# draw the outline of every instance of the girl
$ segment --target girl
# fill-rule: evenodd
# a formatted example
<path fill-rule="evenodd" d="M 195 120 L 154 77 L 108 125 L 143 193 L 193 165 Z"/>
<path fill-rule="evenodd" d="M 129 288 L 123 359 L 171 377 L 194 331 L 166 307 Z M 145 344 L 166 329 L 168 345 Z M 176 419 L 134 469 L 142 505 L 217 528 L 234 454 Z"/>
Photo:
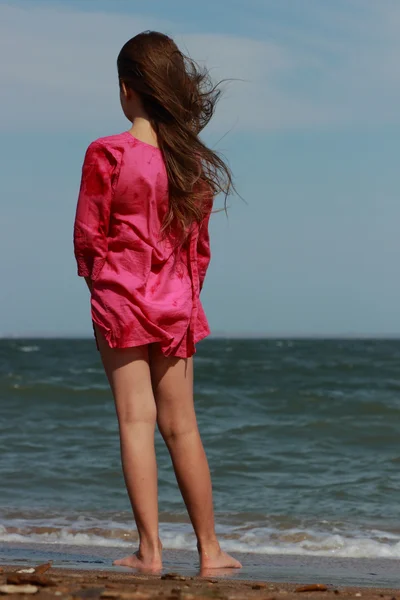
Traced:
<path fill-rule="evenodd" d="M 96 341 L 114 397 L 119 427 L 122 468 L 139 535 L 139 551 L 112 564 L 159 571 L 162 567 L 161 546 L 158 531 L 157 472 L 154 442 L 156 422 L 169 450 L 180 489 L 196 534 L 201 568 L 241 567 L 239 562 L 221 550 L 215 533 L 210 473 L 197 425 L 193 400 L 193 357 L 196 343 L 209 334 L 209 327 L 199 298 L 210 259 L 208 225 L 214 195 L 219 192 L 229 193 L 232 187 L 230 171 L 221 159 L 200 141 L 198 134 L 212 117 L 219 92 L 209 81 L 208 75 L 182 54 L 170 38 L 160 33 L 144 32 L 129 40 L 123 47 L 117 59 L 121 106 L 132 126 L 129 131 L 98 139 L 89 145 L 85 157 L 74 228 L 74 248 L 79 275 L 85 277 L 91 294 L 91 313 Z"/>

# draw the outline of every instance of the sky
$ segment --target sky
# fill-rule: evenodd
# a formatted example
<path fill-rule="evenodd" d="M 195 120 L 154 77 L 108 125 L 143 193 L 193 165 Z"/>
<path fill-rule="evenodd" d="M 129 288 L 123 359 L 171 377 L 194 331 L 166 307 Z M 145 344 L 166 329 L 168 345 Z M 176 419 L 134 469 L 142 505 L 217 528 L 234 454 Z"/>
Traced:
<path fill-rule="evenodd" d="M 0 229 L 0 335 L 91 336 L 89 296 L 84 281 L 77 277 L 72 244 L 72 230 L 83 157 L 87 146 L 93 139 L 130 129 L 119 105 L 115 57 L 126 40 L 146 28 L 169 33 L 186 53 L 209 68 L 214 79 L 229 78 L 214 119 L 202 135 L 205 141 L 227 157 L 243 200 L 234 196 L 229 199 L 229 216 L 214 213 L 211 224 L 212 260 L 201 298 L 214 334 L 230 335 L 347 336 L 400 335 L 400 202 L 399 136 L 400 132 L 400 1 L 394 0 L 204 0 L 200 3 L 177 0 L 98 0 L 0 1 Z"/>

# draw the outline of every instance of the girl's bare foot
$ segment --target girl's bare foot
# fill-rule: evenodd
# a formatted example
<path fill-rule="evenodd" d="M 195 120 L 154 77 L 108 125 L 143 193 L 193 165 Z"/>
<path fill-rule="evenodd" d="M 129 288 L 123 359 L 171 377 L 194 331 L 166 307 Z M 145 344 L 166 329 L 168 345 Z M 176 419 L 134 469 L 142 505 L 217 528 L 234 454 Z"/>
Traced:
<path fill-rule="evenodd" d="M 208 546 L 202 545 L 198 545 L 198 547 L 200 558 L 200 569 L 205 571 L 211 569 L 220 569 L 241 568 L 242 566 L 240 562 L 225 552 L 221 549 L 218 542 L 214 542 Z"/>
<path fill-rule="evenodd" d="M 162 563 L 161 558 L 153 557 L 145 557 L 141 555 L 140 551 L 137 551 L 135 554 L 113 561 L 113 565 L 118 566 L 124 566 L 140 570 L 147 571 L 156 572 L 162 570 Z"/>
<path fill-rule="evenodd" d="M 141 547 L 139 549 L 135 554 L 124 557 L 124 558 L 113 561 L 113 565 L 118 566 L 124 566 L 140 570 L 155 572 L 162 570 L 162 557 L 161 559 L 162 546 L 160 540 L 158 543 L 158 549 L 153 547 L 148 549 Z"/>

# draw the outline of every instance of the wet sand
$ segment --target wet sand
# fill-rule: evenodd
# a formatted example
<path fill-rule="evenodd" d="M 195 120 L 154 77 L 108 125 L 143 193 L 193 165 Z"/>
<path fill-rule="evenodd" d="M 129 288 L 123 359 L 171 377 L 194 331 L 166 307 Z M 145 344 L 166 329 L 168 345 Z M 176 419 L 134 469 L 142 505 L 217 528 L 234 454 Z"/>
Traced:
<path fill-rule="evenodd" d="M 0 593 L 4 598 L 33 596 L 39 600 L 67 600 L 78 599 L 121 600 L 150 599 L 189 600 L 213 598 L 223 600 L 255 599 L 274 600 L 300 600 L 298 598 L 318 600 L 331 600 L 335 597 L 350 598 L 400 600 L 400 589 L 378 588 L 333 586 L 312 580 L 308 585 L 292 583 L 282 583 L 249 581 L 238 579 L 229 579 L 229 574 L 224 573 L 223 577 L 210 574 L 203 576 L 186 576 L 175 573 L 166 573 L 162 575 L 149 575 L 133 572 L 118 572 L 107 569 L 88 570 L 57 568 L 49 564 L 41 566 L 30 565 L 10 566 L 4 565 L 0 567 Z M 20 573 L 21 569 L 30 569 L 33 573 Z"/>

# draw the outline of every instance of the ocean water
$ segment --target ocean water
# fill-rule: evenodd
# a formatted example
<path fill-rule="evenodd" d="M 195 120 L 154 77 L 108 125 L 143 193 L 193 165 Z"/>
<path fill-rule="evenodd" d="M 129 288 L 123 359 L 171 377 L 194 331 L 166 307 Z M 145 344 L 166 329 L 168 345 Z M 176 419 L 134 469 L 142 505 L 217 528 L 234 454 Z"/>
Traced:
<path fill-rule="evenodd" d="M 400 559 L 400 340 L 261 340 L 209 339 L 199 345 L 195 361 L 197 415 L 212 474 L 218 532 L 225 550 L 255 556 L 277 556 Z M 18 544 L 39 551 L 43 548 L 80 548 L 83 554 L 98 547 L 99 553 L 119 556 L 133 547 L 137 539 L 120 465 L 118 430 L 113 401 L 93 340 L 13 340 L 0 340 L 0 548 L 8 548 L 7 561 L 18 556 Z M 169 456 L 158 434 L 160 529 L 165 548 L 173 550 L 195 550 L 195 541 L 173 473 Z"/>

